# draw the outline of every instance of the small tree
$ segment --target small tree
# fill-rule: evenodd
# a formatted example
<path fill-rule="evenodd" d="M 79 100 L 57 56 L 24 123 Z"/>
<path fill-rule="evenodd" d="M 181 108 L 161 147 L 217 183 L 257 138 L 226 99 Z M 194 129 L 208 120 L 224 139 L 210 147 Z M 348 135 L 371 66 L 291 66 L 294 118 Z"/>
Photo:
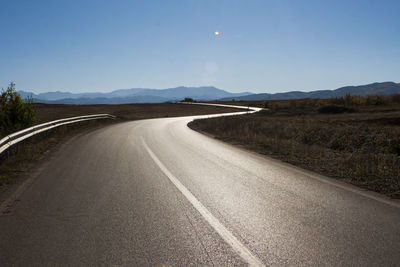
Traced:
<path fill-rule="evenodd" d="M 348 92 L 344 95 L 343 99 L 344 99 L 345 106 L 348 107 L 352 105 L 352 98 L 349 92 Z"/>
<path fill-rule="evenodd" d="M 194 102 L 193 98 L 187 97 L 185 97 L 183 101 L 184 102 Z"/>
<path fill-rule="evenodd" d="M 32 98 L 29 98 L 24 102 L 21 97 L 16 91 L 15 87 L 15 83 L 11 82 L 7 90 L 2 89 L 0 99 L 0 130 L 2 135 L 8 134 L 15 131 L 31 126 L 35 121 L 36 117 L 36 113 L 32 104 L 33 103 Z"/>

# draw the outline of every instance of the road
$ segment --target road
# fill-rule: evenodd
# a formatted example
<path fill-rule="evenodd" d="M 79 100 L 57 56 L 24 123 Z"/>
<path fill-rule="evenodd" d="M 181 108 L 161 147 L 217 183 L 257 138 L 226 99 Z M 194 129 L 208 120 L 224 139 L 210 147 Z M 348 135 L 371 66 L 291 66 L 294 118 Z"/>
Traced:
<path fill-rule="evenodd" d="M 75 137 L 53 154 L 49 160 L 37 167 L 30 178 L 3 207 L 3 213 L 0 217 L 0 266 L 89 266 L 199 266 L 326 266 L 395 266 L 400 264 L 400 207 L 399 203 L 336 181 L 224 143 L 191 130 L 185 125 L 195 117 L 187 117 L 155 119 L 129 122 L 112 125 Z"/>

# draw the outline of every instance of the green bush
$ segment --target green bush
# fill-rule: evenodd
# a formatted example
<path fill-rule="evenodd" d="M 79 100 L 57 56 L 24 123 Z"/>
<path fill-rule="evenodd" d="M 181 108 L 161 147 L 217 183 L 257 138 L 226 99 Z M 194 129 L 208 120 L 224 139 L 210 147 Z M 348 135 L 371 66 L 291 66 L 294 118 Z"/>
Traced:
<path fill-rule="evenodd" d="M 24 102 L 21 97 L 16 91 L 15 87 L 15 83 L 10 83 L 9 88 L 8 86 L 7 90 L 2 89 L 0 99 L 0 131 L 2 136 L 30 126 L 34 124 L 36 117 L 36 113 L 33 107 L 32 103 L 32 99 L 28 99 L 28 100 Z"/>
<path fill-rule="evenodd" d="M 195 102 L 193 98 L 185 97 L 187 98 L 184 98 L 183 102 Z"/>

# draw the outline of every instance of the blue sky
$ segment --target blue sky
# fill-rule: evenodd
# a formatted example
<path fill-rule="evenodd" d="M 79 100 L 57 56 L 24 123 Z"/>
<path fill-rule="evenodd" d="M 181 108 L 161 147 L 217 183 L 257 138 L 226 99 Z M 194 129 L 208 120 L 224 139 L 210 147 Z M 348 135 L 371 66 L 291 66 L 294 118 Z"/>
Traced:
<path fill-rule="evenodd" d="M 295 90 L 308 91 L 322 89 L 334 89 L 341 86 L 365 84 L 377 81 L 391 81 L 400 82 L 400 1 L 372 0 L 357 1 L 269 0 L 237 0 L 125 1 L 81 0 L 77 1 L 45 0 L 0 0 L 0 87 L 6 87 L 10 81 L 16 82 L 18 89 L 41 92 L 58 90 L 76 92 L 108 91 L 125 88 L 166 88 L 178 86 L 194 86 L 211 85 L 233 92 L 247 91 L 258 92 L 279 92 Z"/>

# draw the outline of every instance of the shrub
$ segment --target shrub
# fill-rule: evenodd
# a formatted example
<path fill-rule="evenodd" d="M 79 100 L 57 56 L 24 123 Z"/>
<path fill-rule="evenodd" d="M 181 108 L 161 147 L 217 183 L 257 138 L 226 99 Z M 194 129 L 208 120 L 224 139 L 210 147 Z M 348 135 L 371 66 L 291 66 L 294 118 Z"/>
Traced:
<path fill-rule="evenodd" d="M 2 89 L 0 100 L 0 131 L 2 135 L 5 135 L 13 132 L 30 126 L 34 124 L 36 117 L 36 113 L 33 107 L 31 98 L 24 102 L 21 97 L 16 91 L 15 87 L 15 83 L 10 83 L 9 88 L 8 86 L 7 90 Z"/>
<path fill-rule="evenodd" d="M 194 98 L 185 97 L 187 98 L 184 98 L 183 102 L 196 102 L 192 99 Z"/>

